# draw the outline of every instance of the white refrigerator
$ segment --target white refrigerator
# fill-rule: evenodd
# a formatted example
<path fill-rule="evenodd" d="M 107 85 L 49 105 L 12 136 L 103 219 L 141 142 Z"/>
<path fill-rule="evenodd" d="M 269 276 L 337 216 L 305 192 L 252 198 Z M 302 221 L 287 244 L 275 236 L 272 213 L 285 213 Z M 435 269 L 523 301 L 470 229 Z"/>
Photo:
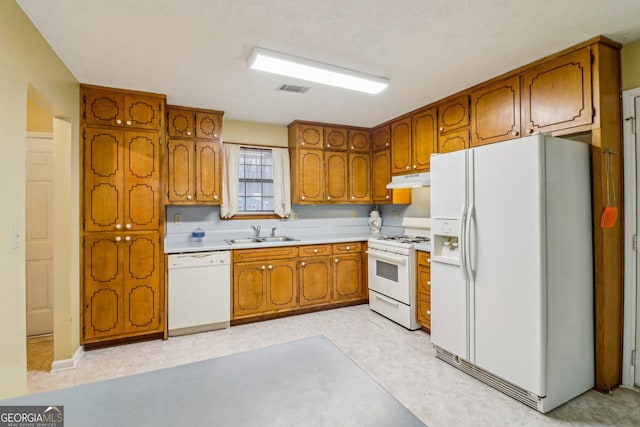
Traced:
<path fill-rule="evenodd" d="M 431 214 L 432 218 L 431 289 L 431 339 L 439 358 L 541 412 L 547 412 L 594 386 L 594 358 L 592 228 L 589 145 L 539 134 L 519 139 L 446 154 L 434 154 L 431 159 Z"/>

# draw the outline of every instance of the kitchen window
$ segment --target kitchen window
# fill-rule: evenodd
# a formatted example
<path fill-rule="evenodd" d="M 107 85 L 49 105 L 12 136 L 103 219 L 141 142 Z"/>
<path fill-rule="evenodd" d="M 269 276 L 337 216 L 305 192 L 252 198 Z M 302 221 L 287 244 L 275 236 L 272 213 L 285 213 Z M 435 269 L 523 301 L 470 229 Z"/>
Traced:
<path fill-rule="evenodd" d="M 274 214 L 273 203 L 273 194 L 274 190 L 273 185 L 273 172 L 272 149 L 240 147 L 239 172 L 238 212 L 253 213 L 257 213 L 261 214 L 265 213 Z"/>
<path fill-rule="evenodd" d="M 291 213 L 289 156 L 287 148 L 246 146 L 240 144 L 227 143 L 223 144 L 223 173 L 222 186 L 223 200 L 220 212 L 221 218 L 265 216 L 272 216 L 276 215 L 282 218 L 287 218 Z"/>

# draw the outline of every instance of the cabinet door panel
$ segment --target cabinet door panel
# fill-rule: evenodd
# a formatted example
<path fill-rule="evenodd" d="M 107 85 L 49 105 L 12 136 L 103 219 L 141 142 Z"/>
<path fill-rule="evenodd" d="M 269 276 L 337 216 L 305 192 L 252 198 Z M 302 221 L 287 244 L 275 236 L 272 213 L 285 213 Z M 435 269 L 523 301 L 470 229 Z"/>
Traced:
<path fill-rule="evenodd" d="M 266 311 L 280 310 L 293 308 L 297 307 L 297 263 L 294 259 L 289 261 L 280 261 L 270 264 L 268 268 L 269 272 L 269 289 Z"/>
<path fill-rule="evenodd" d="M 386 149 L 389 149 L 390 145 L 390 126 L 387 125 L 373 130 L 372 143 L 372 147 L 374 151 Z"/>
<path fill-rule="evenodd" d="M 370 154 L 349 153 L 349 200 L 353 203 L 370 203 L 372 199 L 371 194 L 371 179 Z"/>
<path fill-rule="evenodd" d="M 324 130 L 322 126 L 311 125 L 303 124 L 296 124 L 296 139 L 295 144 L 303 148 L 312 149 L 322 149 L 324 142 Z"/>
<path fill-rule="evenodd" d="M 333 301 L 343 301 L 357 299 L 361 297 L 362 291 L 361 254 L 357 254 L 333 256 Z"/>
<path fill-rule="evenodd" d="M 350 129 L 348 133 L 349 139 L 349 151 L 354 152 L 369 153 L 370 150 L 369 133 L 368 131 L 360 130 L 354 130 Z"/>
<path fill-rule="evenodd" d="M 520 136 L 520 81 L 519 76 L 514 76 L 506 80 L 491 84 L 472 93 L 472 127 L 471 147 L 513 139 Z"/>
<path fill-rule="evenodd" d="M 157 229 L 160 222 L 160 146 L 159 137 L 156 132 L 135 132 L 127 131 L 125 135 L 124 154 L 125 172 L 123 184 L 124 194 L 124 215 L 125 227 L 133 230 L 148 229 Z"/>
<path fill-rule="evenodd" d="M 403 174 L 411 171 L 411 118 L 407 118 L 391 123 L 391 174 Z"/>
<path fill-rule="evenodd" d="M 437 151 L 437 111 L 434 107 L 425 111 L 420 112 L 412 116 L 412 148 L 413 158 L 411 167 L 413 171 L 417 172 L 430 171 L 430 158 L 431 154 Z"/>
<path fill-rule="evenodd" d="M 90 340 L 102 337 L 107 337 L 120 334 L 124 329 L 123 315 L 124 311 L 123 266 L 125 247 L 124 241 L 116 241 L 116 237 L 122 235 L 115 233 L 92 233 L 85 236 L 83 243 L 84 254 L 83 283 L 83 332 L 83 340 Z"/>
<path fill-rule="evenodd" d="M 201 139 L 221 139 L 221 118 L 220 114 L 197 111 L 195 115 L 196 125 L 196 138 Z"/>
<path fill-rule="evenodd" d="M 461 130 L 448 133 L 449 134 L 441 135 L 439 136 L 438 145 L 438 152 L 443 153 L 455 151 L 462 150 L 469 147 L 469 130 L 465 128 Z"/>
<path fill-rule="evenodd" d="M 234 318 L 247 315 L 264 313 L 266 309 L 266 280 L 264 276 L 266 273 L 266 263 L 262 262 L 246 263 L 235 264 L 233 268 L 234 276 L 234 282 L 233 309 Z"/>
<path fill-rule="evenodd" d="M 349 178 L 348 173 L 348 154 L 345 152 L 327 152 L 324 154 L 325 160 L 325 171 L 326 175 L 325 179 L 326 185 L 326 202 L 344 202 L 348 201 L 348 182 Z"/>
<path fill-rule="evenodd" d="M 124 95 L 124 125 L 128 127 L 146 129 L 160 129 L 162 121 L 162 100 L 152 97 Z"/>
<path fill-rule="evenodd" d="M 331 279 L 332 277 L 329 257 L 315 257 L 317 258 L 306 259 L 299 262 L 299 306 L 306 306 L 326 303 L 331 301 Z"/>
<path fill-rule="evenodd" d="M 169 169 L 168 176 L 168 198 L 170 202 L 188 202 L 193 200 L 194 194 L 194 185 L 193 181 L 195 173 L 192 168 L 193 164 L 194 146 L 192 140 L 182 140 L 174 139 L 169 141 L 168 148 Z"/>
<path fill-rule="evenodd" d="M 200 202 L 209 202 L 218 205 L 221 201 L 220 193 L 221 177 L 221 163 L 220 159 L 221 151 L 220 143 L 217 141 L 199 141 L 195 142 L 195 149 L 196 163 L 195 170 L 196 176 L 195 180 L 196 184 L 196 199 Z"/>
<path fill-rule="evenodd" d="M 593 118 L 591 75 L 591 51 L 588 47 L 553 60 L 527 71 L 522 74 L 523 91 L 522 95 L 523 103 L 523 128 L 527 134 L 538 132 L 549 132 L 578 126 L 592 124 Z"/>
<path fill-rule="evenodd" d="M 173 109 L 168 106 L 168 137 L 178 137 L 193 138 L 195 131 L 195 116 L 193 111 L 181 109 Z"/>
<path fill-rule="evenodd" d="M 124 265 L 125 278 L 124 285 L 125 332 L 152 332 L 162 328 L 160 317 L 160 306 L 161 302 L 160 295 L 160 266 L 161 252 L 159 234 L 155 232 L 144 232 L 146 233 L 125 234 L 125 240 L 130 239 L 127 243 L 127 250 Z"/>
<path fill-rule="evenodd" d="M 392 190 L 387 189 L 385 186 L 391 182 L 390 163 L 390 150 L 382 150 L 373 152 L 373 170 L 374 172 L 372 176 L 372 198 L 374 203 L 391 203 L 391 194 Z"/>
<path fill-rule="evenodd" d="M 438 113 L 439 133 L 445 133 L 469 125 L 469 97 L 465 94 L 441 104 L 438 108 Z"/>
<path fill-rule="evenodd" d="M 319 150 L 300 150 L 299 156 L 300 166 L 300 177 L 299 179 L 300 197 L 301 202 L 319 202 L 323 201 L 324 171 L 324 166 L 323 152 Z"/>
<path fill-rule="evenodd" d="M 109 92 L 89 89 L 83 89 L 84 113 L 84 119 L 87 124 L 93 125 L 120 126 L 124 123 L 124 100 L 123 96 Z"/>
<path fill-rule="evenodd" d="M 123 160 L 123 133 L 118 130 L 106 130 L 89 128 L 85 130 L 83 147 L 84 155 L 84 182 L 83 186 L 84 208 L 84 225 L 85 231 L 110 231 L 115 230 L 118 224 L 122 227 L 123 219 L 123 206 L 122 185 L 124 173 Z"/>
<path fill-rule="evenodd" d="M 342 151 L 346 151 L 348 147 L 347 140 L 347 130 L 344 128 L 324 127 L 324 139 L 325 137 L 324 148 L 327 150 Z"/>

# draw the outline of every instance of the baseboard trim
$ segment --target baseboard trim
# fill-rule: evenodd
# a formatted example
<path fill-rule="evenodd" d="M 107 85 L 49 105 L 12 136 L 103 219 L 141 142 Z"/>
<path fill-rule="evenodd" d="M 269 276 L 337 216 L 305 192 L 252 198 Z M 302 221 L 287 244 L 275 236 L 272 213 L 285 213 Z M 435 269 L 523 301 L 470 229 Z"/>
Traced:
<path fill-rule="evenodd" d="M 57 372 L 66 370 L 75 369 L 78 365 L 84 354 L 83 346 L 79 346 L 75 352 L 72 358 L 54 361 L 53 361 L 50 372 Z"/>

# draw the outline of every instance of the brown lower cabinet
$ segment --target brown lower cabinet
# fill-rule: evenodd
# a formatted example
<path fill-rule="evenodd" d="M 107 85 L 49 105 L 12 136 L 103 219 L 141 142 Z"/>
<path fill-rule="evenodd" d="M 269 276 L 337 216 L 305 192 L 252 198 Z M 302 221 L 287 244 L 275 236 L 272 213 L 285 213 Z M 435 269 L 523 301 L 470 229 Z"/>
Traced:
<path fill-rule="evenodd" d="M 430 296 L 431 283 L 430 278 L 430 253 L 421 251 L 417 251 L 417 307 L 416 314 L 417 320 L 424 328 L 430 331 L 430 321 L 431 317 Z"/>
<path fill-rule="evenodd" d="M 366 282 L 366 273 L 363 268 L 366 264 L 366 256 L 361 241 L 335 244 L 307 245 L 296 247 L 233 250 L 233 319 L 238 320 L 325 306 L 338 303 L 366 301 L 366 293 L 362 285 Z"/>

